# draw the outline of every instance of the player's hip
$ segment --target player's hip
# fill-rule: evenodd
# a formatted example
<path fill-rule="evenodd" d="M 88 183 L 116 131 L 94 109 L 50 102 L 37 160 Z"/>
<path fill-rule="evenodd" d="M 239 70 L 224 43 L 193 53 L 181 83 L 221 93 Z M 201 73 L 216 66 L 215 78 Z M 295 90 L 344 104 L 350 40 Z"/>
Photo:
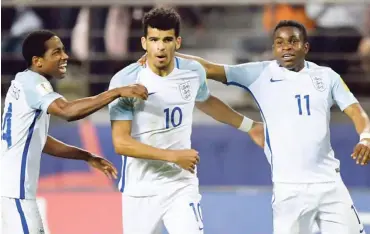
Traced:
<path fill-rule="evenodd" d="M 198 179 L 195 175 L 194 177 L 188 178 L 187 177 L 164 181 L 156 180 L 128 180 L 124 181 L 121 179 L 119 186 L 119 190 L 124 194 L 130 196 L 150 196 L 163 195 L 171 194 L 184 188 L 190 187 L 194 187 L 198 190 L 199 183 Z"/>
<path fill-rule="evenodd" d="M 293 204 L 302 201 L 306 202 L 313 201 L 311 202 L 318 205 L 322 202 L 333 201 L 341 201 L 351 203 L 352 201 L 350 197 L 349 193 L 341 178 L 339 173 L 333 180 L 321 182 L 309 183 L 295 183 L 273 182 L 273 194 L 272 203 L 276 204 L 284 202 L 285 203 L 291 203 Z"/>
<path fill-rule="evenodd" d="M 1 215 L 2 229 L 1 233 L 8 234 L 18 233 L 22 233 L 43 234 L 44 230 L 40 213 L 37 204 L 36 200 L 32 199 L 20 199 L 4 197 L 1 197 L 1 202 L 2 210 Z"/>

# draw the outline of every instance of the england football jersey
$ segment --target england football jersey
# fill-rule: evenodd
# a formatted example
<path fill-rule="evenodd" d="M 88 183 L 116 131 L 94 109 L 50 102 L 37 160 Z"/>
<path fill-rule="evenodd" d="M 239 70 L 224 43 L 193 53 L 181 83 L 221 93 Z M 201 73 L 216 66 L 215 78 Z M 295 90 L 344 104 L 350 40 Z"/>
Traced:
<path fill-rule="evenodd" d="M 140 83 L 148 89 L 149 95 L 147 101 L 140 101 L 130 98 L 120 98 L 113 102 L 109 106 L 111 120 L 132 120 L 132 125 L 131 136 L 142 143 L 158 148 L 175 150 L 191 148 L 192 119 L 194 106 L 196 101 L 201 102 L 207 100 L 210 94 L 206 84 L 206 74 L 204 69 L 198 62 L 175 57 L 175 69 L 167 77 L 161 77 L 156 74 L 147 66 L 144 67 L 137 64 L 132 64 L 119 72 L 113 77 L 110 83 L 110 89 L 136 83 Z M 156 160 L 149 160 L 123 156 L 122 167 L 122 175 L 119 184 L 119 190 L 128 195 L 148 196 L 155 195 L 168 189 L 173 189 L 190 185 L 198 185 L 198 180 L 196 175 L 185 170 L 173 163 Z"/>
<path fill-rule="evenodd" d="M 340 162 L 335 157 L 330 141 L 330 109 L 335 102 L 342 111 L 352 104 L 357 103 L 356 99 L 344 83 L 339 75 L 329 68 L 320 66 L 310 62 L 305 62 L 305 68 L 299 72 L 294 72 L 282 67 L 275 61 L 264 61 L 225 67 L 228 85 L 235 85 L 247 89 L 254 97 L 260 109 L 265 126 L 265 153 L 271 166 L 273 182 L 290 183 L 311 183 L 335 181 Z"/>
<path fill-rule="evenodd" d="M 1 139 L 2 139 L 0 171 L 1 171 L 1 196 L 22 199 L 35 199 L 38 182 L 40 165 L 40 158 L 47 138 L 49 125 L 50 116 L 47 112 L 48 106 L 55 100 L 61 97 L 58 93 L 54 92 L 51 85 L 47 79 L 39 74 L 27 69 L 26 71 L 18 73 L 12 82 L 6 96 L 2 119 Z"/>

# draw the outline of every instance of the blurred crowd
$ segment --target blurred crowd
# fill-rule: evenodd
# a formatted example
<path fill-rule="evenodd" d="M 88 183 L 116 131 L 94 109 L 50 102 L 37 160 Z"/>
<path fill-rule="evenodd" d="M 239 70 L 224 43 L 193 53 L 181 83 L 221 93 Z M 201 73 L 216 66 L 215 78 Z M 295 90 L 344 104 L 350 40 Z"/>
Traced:
<path fill-rule="evenodd" d="M 309 59 L 321 65 L 331 66 L 336 72 L 344 75 L 350 73 L 358 74 L 370 80 L 370 4 L 361 3 L 353 4 L 334 4 L 314 3 L 310 0 L 304 5 L 282 4 L 272 4 L 253 6 L 245 5 L 232 9 L 245 9 L 246 14 L 241 14 L 239 18 L 245 18 L 246 23 L 237 29 L 243 32 L 243 28 L 254 29 L 263 32 L 263 37 L 252 35 L 237 40 L 244 42 L 235 50 L 235 54 L 242 52 L 244 55 L 253 54 L 259 55 L 251 58 L 239 60 L 236 58 L 234 62 L 244 62 L 271 58 L 271 40 L 269 36 L 275 25 L 279 20 L 290 19 L 297 20 L 305 25 L 309 31 L 309 38 L 311 46 Z M 141 20 L 145 12 L 150 10 L 153 6 L 141 7 L 111 6 L 109 7 L 55 7 L 51 8 L 43 7 L 36 8 L 26 7 L 2 8 L 2 46 L 3 60 L 15 53 L 20 54 L 22 38 L 32 30 L 44 28 L 55 31 L 62 39 L 68 52 L 75 61 L 85 61 L 102 54 L 110 61 L 118 61 L 127 60 L 132 63 L 132 58 L 128 59 L 127 55 L 134 52 L 142 52 L 140 41 L 141 33 Z M 226 14 L 230 6 L 220 7 L 201 6 L 185 7 L 174 7 L 179 13 L 183 20 L 183 28 L 191 28 L 193 33 L 189 36 L 182 34 L 188 42 L 191 35 L 207 35 L 211 27 L 222 32 L 223 27 L 234 27 L 236 23 L 230 21 L 228 25 L 219 26 L 218 21 L 223 18 L 227 19 Z M 108 69 L 106 65 L 90 66 L 100 74 L 114 73 L 127 63 L 120 62 L 114 69 L 109 69 L 102 72 L 101 69 Z M 219 47 L 229 43 L 229 38 L 220 39 L 225 40 Z M 13 70 L 7 72 L 5 68 L 2 73 L 13 74 Z M 210 20 L 209 16 L 217 14 L 217 17 Z M 199 40 L 195 39 L 195 44 L 201 45 Z M 211 44 L 213 39 L 207 41 L 207 46 Z M 14 69 L 14 66 L 4 66 L 10 68 Z"/>

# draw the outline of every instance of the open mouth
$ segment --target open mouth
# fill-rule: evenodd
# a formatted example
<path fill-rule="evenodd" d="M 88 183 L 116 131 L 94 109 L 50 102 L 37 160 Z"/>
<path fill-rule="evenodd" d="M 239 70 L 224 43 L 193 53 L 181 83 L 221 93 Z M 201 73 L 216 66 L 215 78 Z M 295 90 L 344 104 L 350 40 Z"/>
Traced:
<path fill-rule="evenodd" d="M 284 54 L 282 57 L 284 61 L 289 61 L 293 59 L 294 59 L 295 55 L 293 54 Z"/>
<path fill-rule="evenodd" d="M 63 63 L 65 64 L 61 64 L 59 67 L 59 71 L 62 73 L 66 73 L 67 69 L 67 63 Z"/>
<path fill-rule="evenodd" d="M 166 57 L 165 55 L 160 55 L 156 56 L 159 61 L 165 61 Z"/>

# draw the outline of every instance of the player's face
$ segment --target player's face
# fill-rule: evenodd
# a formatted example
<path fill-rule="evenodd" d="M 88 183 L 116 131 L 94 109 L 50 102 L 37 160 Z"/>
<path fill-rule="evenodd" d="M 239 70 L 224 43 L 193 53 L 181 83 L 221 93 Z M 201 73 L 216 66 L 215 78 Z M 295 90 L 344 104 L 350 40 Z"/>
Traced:
<path fill-rule="evenodd" d="M 304 60 L 307 53 L 308 53 L 309 47 L 308 43 L 304 41 L 303 35 L 298 28 L 294 27 L 281 27 L 276 31 L 274 36 L 273 51 L 274 56 L 277 61 L 284 67 L 289 69 L 300 68 L 300 66 L 304 65 Z"/>
<path fill-rule="evenodd" d="M 67 61 L 69 57 L 68 56 L 65 52 L 65 50 L 64 46 L 59 37 L 55 36 L 46 41 L 45 45 L 47 49 L 43 57 L 37 59 L 36 64 L 36 65 L 40 70 L 40 71 L 46 75 L 60 79 L 64 77 L 66 73 L 67 69 Z"/>
<path fill-rule="evenodd" d="M 141 39 L 143 49 L 147 51 L 147 57 L 148 63 L 152 64 L 156 69 L 163 70 L 169 68 L 173 63 L 174 54 L 176 50 L 180 48 L 181 44 L 181 37 L 176 37 L 174 29 L 168 30 L 161 30 L 154 28 L 148 27 L 147 32 L 147 36 Z"/>

